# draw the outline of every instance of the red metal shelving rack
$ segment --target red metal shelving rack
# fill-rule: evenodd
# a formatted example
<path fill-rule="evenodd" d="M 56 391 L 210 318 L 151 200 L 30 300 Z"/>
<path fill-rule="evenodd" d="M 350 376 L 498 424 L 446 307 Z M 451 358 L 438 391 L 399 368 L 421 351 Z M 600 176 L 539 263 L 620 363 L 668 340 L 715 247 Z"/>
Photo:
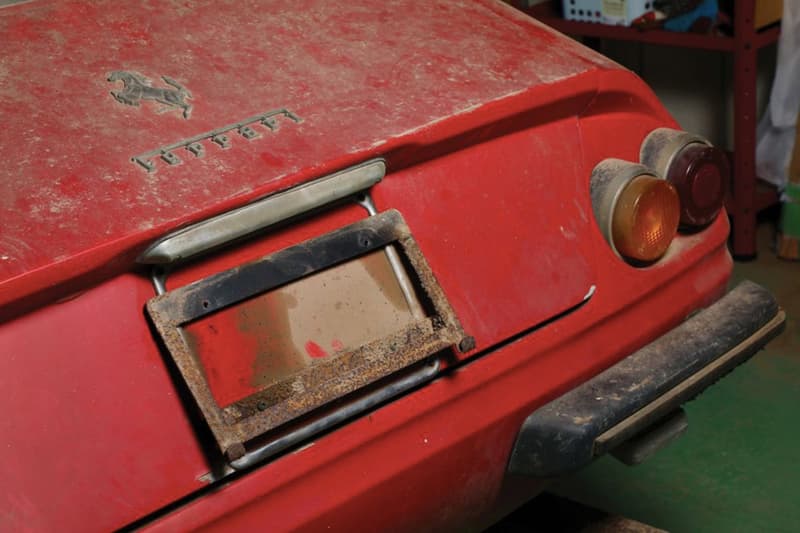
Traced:
<path fill-rule="evenodd" d="M 758 31 L 754 26 L 755 0 L 736 0 L 733 36 L 706 35 L 672 32 L 656 29 L 648 30 L 566 20 L 561 17 L 558 0 L 538 4 L 525 10 L 530 15 L 563 33 L 583 37 L 632 41 L 670 46 L 720 51 L 733 54 L 734 86 L 734 107 L 733 186 L 726 205 L 732 221 L 732 247 L 734 255 L 739 258 L 755 257 L 756 253 L 756 216 L 759 211 L 777 202 L 777 190 L 758 181 L 755 170 L 756 126 L 756 98 L 757 54 L 759 49 L 777 41 L 780 31 L 779 25 L 774 25 Z"/>

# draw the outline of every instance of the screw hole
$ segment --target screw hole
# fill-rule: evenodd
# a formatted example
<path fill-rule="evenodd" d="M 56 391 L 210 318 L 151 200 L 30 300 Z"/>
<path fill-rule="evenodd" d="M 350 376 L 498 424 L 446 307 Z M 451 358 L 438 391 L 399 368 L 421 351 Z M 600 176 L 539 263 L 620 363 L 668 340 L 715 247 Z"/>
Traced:
<path fill-rule="evenodd" d="M 202 302 L 202 306 L 204 309 L 208 309 L 210 305 L 209 301 L 205 300 Z"/>

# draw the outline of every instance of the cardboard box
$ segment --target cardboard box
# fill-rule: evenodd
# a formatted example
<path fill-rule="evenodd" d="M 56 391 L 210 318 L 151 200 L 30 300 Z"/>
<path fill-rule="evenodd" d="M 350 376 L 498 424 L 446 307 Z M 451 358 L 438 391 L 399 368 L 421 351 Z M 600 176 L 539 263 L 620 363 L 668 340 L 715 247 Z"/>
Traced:
<path fill-rule="evenodd" d="M 783 6 L 783 0 L 759 0 L 756 2 L 755 11 L 754 22 L 756 29 L 759 29 L 780 20 L 782 18 Z"/>

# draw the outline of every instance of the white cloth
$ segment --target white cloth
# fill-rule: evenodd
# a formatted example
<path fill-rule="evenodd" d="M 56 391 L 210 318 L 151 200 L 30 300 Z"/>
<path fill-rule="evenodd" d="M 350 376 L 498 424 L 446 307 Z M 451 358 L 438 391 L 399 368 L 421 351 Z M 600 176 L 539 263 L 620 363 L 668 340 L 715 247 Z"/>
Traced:
<path fill-rule="evenodd" d="M 775 77 L 767 110 L 758 125 L 757 132 L 756 163 L 757 175 L 782 189 L 788 181 L 788 169 L 795 139 L 798 112 L 800 108 L 800 0 L 784 0 L 781 33 L 778 44 L 778 57 Z"/>

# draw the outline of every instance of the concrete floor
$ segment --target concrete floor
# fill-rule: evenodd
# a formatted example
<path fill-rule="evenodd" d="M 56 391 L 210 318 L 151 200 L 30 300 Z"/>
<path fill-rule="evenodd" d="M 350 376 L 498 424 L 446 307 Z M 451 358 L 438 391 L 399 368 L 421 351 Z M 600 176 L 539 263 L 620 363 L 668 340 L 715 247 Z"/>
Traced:
<path fill-rule="evenodd" d="M 800 333 L 797 326 L 800 313 L 800 264 L 776 260 L 771 247 L 774 237 L 774 224 L 769 220 L 759 225 L 759 255 L 756 261 L 736 264 L 732 283 L 742 279 L 750 279 L 771 289 L 788 313 L 786 331 L 763 351 L 685 407 L 689 420 L 689 428 L 686 435 L 640 466 L 627 467 L 608 456 L 580 473 L 557 483 L 552 489 L 557 495 L 674 532 L 723 531 L 727 532 L 782 531 L 800 531 L 800 375 Z"/>

